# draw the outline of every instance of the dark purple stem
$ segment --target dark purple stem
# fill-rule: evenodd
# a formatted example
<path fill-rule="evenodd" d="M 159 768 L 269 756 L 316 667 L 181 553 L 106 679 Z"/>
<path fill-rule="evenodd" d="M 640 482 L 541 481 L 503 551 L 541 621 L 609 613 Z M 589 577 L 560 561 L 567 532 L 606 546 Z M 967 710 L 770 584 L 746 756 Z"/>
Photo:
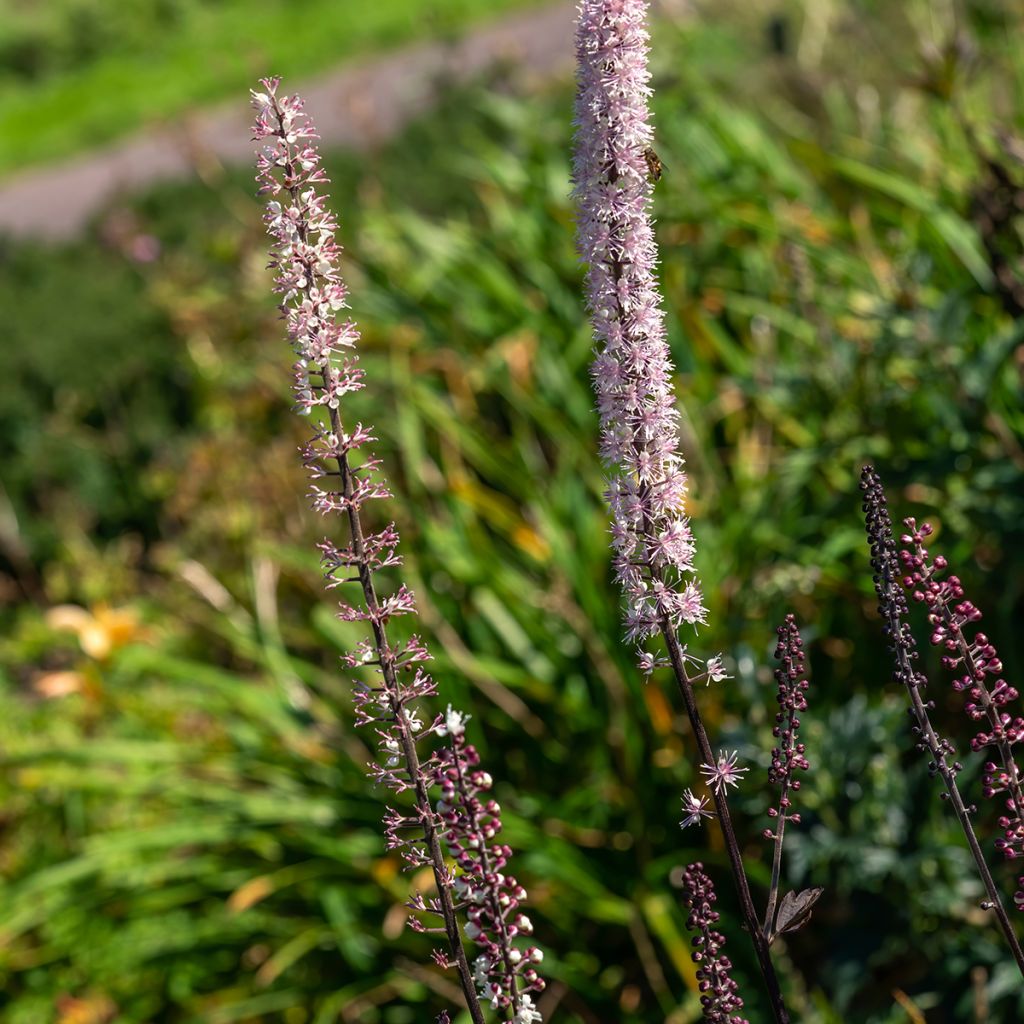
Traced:
<path fill-rule="evenodd" d="M 773 928 L 781 873 L 781 863 L 785 826 L 787 817 L 786 813 L 779 813 L 776 828 L 773 838 L 774 844 L 772 870 L 767 908 L 763 928 L 766 939 L 770 940 Z M 789 779 L 785 778 L 782 784 L 782 796 L 783 800 L 787 799 L 790 785 Z"/>
<path fill-rule="evenodd" d="M 712 793 L 746 927 L 749 933 L 768 994 L 774 1020 L 779 1024 L 789 1024 L 789 1017 L 771 957 L 767 940 L 761 929 L 732 822 L 723 786 L 712 787 Z M 691 680 L 687 674 L 682 648 L 674 629 L 665 620 L 662 630 L 675 676 L 703 762 L 709 765 L 715 764 L 716 760 L 698 709 Z"/>
<path fill-rule="evenodd" d="M 413 786 L 417 807 L 429 853 L 448 943 L 459 973 L 461 984 L 473 1024 L 486 1024 L 475 988 L 472 974 L 463 945 L 449 884 L 449 874 L 443 855 L 427 785 L 420 765 L 418 753 L 400 696 L 393 651 L 389 644 L 384 623 L 376 615 L 371 620 L 375 646 L 385 686 L 390 696 L 396 717 L 406 769 Z M 358 509 L 350 500 L 347 509 L 353 553 L 358 561 L 359 580 L 368 609 L 374 614 L 378 608 L 378 601 L 372 575 L 365 552 L 364 535 Z M 346 453 L 336 459 L 345 498 L 351 499 L 353 491 L 353 477 Z M 331 428 L 336 435 L 343 436 L 343 429 L 338 409 L 329 409 Z M 334 369 L 328 362 L 317 368 L 326 385 Z"/>

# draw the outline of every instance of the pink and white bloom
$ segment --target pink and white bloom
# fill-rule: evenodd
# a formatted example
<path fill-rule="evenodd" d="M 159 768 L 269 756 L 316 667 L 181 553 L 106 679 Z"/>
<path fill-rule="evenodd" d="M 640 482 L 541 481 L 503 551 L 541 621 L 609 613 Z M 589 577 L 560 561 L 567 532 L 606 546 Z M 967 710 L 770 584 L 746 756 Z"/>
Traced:
<path fill-rule="evenodd" d="M 701 764 L 700 770 L 709 786 L 717 793 L 730 786 L 738 787 L 743 775 L 749 769 L 737 766 L 738 756 L 737 750 L 732 752 L 720 751 L 715 765 Z"/>
<path fill-rule="evenodd" d="M 702 818 L 713 818 L 715 813 L 707 808 L 709 802 L 707 797 L 698 797 L 688 788 L 684 793 L 682 801 L 682 807 L 685 817 L 680 823 L 680 828 L 686 828 L 693 824 L 699 823 Z"/>
<path fill-rule="evenodd" d="M 650 211 L 652 187 L 648 160 L 652 139 L 645 0 L 581 0 L 576 40 L 578 73 L 574 194 L 578 204 L 578 246 L 586 266 L 587 301 L 597 347 L 592 372 L 601 424 L 601 454 L 608 473 L 606 495 L 612 514 L 613 565 L 626 599 L 626 636 L 639 644 L 666 627 L 675 630 L 684 622 L 695 626 L 706 621 L 706 612 L 694 572 L 694 541 L 684 509 L 687 481 L 679 446 L 672 366 L 655 272 L 658 257 Z"/>
<path fill-rule="evenodd" d="M 256 113 L 253 137 L 261 144 L 256 169 L 261 193 L 269 197 L 263 217 L 272 240 L 270 264 L 295 359 L 293 377 L 298 412 L 319 419 L 314 435 L 300 451 L 311 480 L 331 482 L 310 485 L 312 507 L 323 516 L 340 516 L 347 526 L 347 544 L 324 540 L 319 547 L 328 588 L 345 587 L 360 593 L 355 604 L 339 603 L 338 616 L 345 621 L 365 623 L 370 635 L 342 658 L 345 664 L 369 677 L 357 681 L 354 694 L 357 726 L 371 725 L 377 735 L 379 758 L 369 766 L 369 777 L 397 795 L 406 794 L 402 809 L 387 807 L 384 818 L 386 842 L 411 868 L 431 867 L 437 894 L 427 899 L 417 892 L 409 902 L 411 928 L 424 932 L 423 914 L 439 918 L 449 946 L 435 957 L 438 963 L 457 966 L 473 1024 L 484 1024 L 482 1000 L 528 1024 L 540 1020 L 529 995 L 545 987 L 534 966 L 542 959 L 536 946 L 517 947 L 515 938 L 532 934 L 530 919 L 518 909 L 527 893 L 513 876 L 504 874 L 512 849 L 495 839 L 501 828 L 499 804 L 485 795 L 494 782 L 465 738 L 467 716 L 449 706 L 426 727 L 420 702 L 437 694 L 437 684 L 420 665 L 431 657 L 418 635 L 393 644 L 387 630 L 393 619 L 417 614 L 413 593 L 403 584 L 385 593 L 375 576 L 379 569 L 401 564 L 393 522 L 375 533 L 363 527 L 363 511 L 391 494 L 377 474 L 381 461 L 363 451 L 357 460 L 352 454 L 374 440 L 369 429 L 343 422 L 342 398 L 365 386 L 354 349 L 359 335 L 354 323 L 337 315 L 346 305 L 346 291 L 338 266 L 337 225 L 321 189 L 327 181 L 316 146 L 317 132 L 299 97 L 278 95 L 278 79 L 263 79 L 263 91 L 251 94 Z M 465 935 L 484 948 L 473 970 L 468 963 L 455 911 L 466 913 Z M 448 747 L 431 751 L 433 737 L 448 737 Z M 430 787 L 439 787 L 442 798 L 432 807 Z M 454 871 L 445 860 L 442 843 L 454 861 Z"/>

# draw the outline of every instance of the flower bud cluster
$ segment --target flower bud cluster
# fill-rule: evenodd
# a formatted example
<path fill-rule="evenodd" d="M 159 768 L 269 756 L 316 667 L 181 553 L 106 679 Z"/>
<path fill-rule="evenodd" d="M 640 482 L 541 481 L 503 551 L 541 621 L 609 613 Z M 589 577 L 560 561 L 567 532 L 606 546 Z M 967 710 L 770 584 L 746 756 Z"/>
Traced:
<path fill-rule="evenodd" d="M 515 1021 L 524 1024 L 540 1020 L 529 994 L 542 991 L 546 985 L 535 969 L 543 960 L 543 952 L 534 945 L 518 946 L 515 941 L 533 935 L 532 921 L 520 909 L 528 894 L 513 875 L 504 873 L 513 851 L 498 839 L 502 829 L 500 804 L 489 795 L 494 780 L 480 768 L 479 752 L 465 740 L 465 718 L 450 709 L 438 731 L 451 737 L 450 745 L 439 752 L 433 772 L 441 796 L 435 807 L 441 823 L 442 837 L 457 868 L 453 888 L 467 919 L 465 934 L 482 949 L 474 964 L 474 976 L 481 999 L 502 1010 L 512 1007 Z"/>
<path fill-rule="evenodd" d="M 919 750 L 930 752 L 929 773 L 948 775 L 951 781 L 961 769 L 960 763 L 949 759 L 955 758 L 955 750 L 951 742 L 934 731 L 927 713 L 931 705 L 924 701 L 923 694 L 928 682 L 926 677 L 914 666 L 919 657 L 915 638 L 905 618 L 908 612 L 907 600 L 900 582 L 900 565 L 888 504 L 880 477 L 872 466 L 865 466 L 861 475 L 861 488 L 864 493 L 862 506 L 870 549 L 874 585 L 879 601 L 878 609 L 894 660 L 893 681 L 903 684 L 911 697 L 912 728 Z"/>
<path fill-rule="evenodd" d="M 645 0 L 581 0 L 577 34 L 576 148 L 573 175 L 578 206 L 578 245 L 587 269 L 587 300 L 597 347 L 592 373 L 601 423 L 601 453 L 609 472 L 606 495 L 612 511 L 612 539 L 614 572 L 626 595 L 626 637 L 639 643 L 659 632 L 666 621 L 673 630 L 683 623 L 701 624 L 707 616 L 694 574 L 694 540 L 683 508 L 688 484 L 679 447 L 671 362 L 655 274 L 657 252 L 651 216 L 649 79 Z"/>
<path fill-rule="evenodd" d="M 794 771 L 807 771 L 810 765 L 805 756 L 805 746 L 798 738 L 800 723 L 799 714 L 807 709 L 806 691 L 809 685 L 805 675 L 803 644 L 794 616 L 789 614 L 777 631 L 779 638 L 774 657 L 781 663 L 774 673 L 778 687 L 777 698 L 779 706 L 772 733 L 779 743 L 772 749 L 768 781 L 780 787 L 779 805 L 768 810 L 768 816 L 774 819 L 785 819 L 798 824 L 801 819 L 799 813 L 790 813 L 790 791 L 798 791 L 802 783 L 794 776 Z M 763 833 L 766 840 L 775 837 L 776 831 L 767 828 Z"/>
<path fill-rule="evenodd" d="M 736 1012 L 743 1008 L 743 1000 L 739 997 L 737 984 L 730 978 L 731 960 L 722 952 L 726 938 L 715 929 L 720 916 L 715 909 L 716 895 L 711 881 L 700 861 L 685 868 L 682 882 L 683 902 L 690 911 L 687 921 L 687 928 L 699 932 L 692 941 L 694 951 L 690 956 L 697 967 L 697 977 L 704 1020 L 711 1024 L 749 1024 Z"/>
<path fill-rule="evenodd" d="M 953 674 L 953 688 L 965 695 L 965 711 L 980 727 L 971 740 L 972 751 L 991 749 L 993 758 L 984 763 L 983 792 L 989 798 L 1006 793 L 1005 810 L 998 823 L 1004 834 L 996 841 L 996 848 L 1011 860 L 1024 855 L 1024 790 L 1021 772 L 1012 748 L 1024 738 L 1024 717 L 1012 714 L 1005 708 L 1019 696 L 1018 690 L 1002 678 L 1003 666 L 996 649 L 986 634 L 975 629 L 983 614 L 966 596 L 959 576 L 945 573 L 949 565 L 943 555 L 932 556 L 925 543 L 933 531 L 929 523 L 918 524 L 914 518 L 903 520 L 907 531 L 902 535 L 900 557 L 904 573 L 902 582 L 915 600 L 927 606 L 931 644 L 943 650 L 942 665 Z M 1014 898 L 1017 907 L 1024 910 L 1024 880 Z"/>

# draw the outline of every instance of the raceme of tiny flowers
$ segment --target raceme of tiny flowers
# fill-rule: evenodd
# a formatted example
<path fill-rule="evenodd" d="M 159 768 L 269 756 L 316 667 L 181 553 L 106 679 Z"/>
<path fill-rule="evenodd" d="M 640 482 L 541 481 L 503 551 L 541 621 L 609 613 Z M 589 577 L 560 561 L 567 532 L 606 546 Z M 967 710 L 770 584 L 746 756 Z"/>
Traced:
<path fill-rule="evenodd" d="M 934 732 L 923 697 L 928 680 L 913 664 L 918 658 L 917 645 L 909 625 L 905 620 L 908 609 L 906 598 L 899 582 L 900 574 L 897 552 L 887 501 L 879 475 L 868 465 L 862 470 L 860 487 L 864 493 L 862 506 L 874 573 L 873 580 L 879 603 L 878 608 L 894 659 L 893 680 L 906 686 L 912 704 L 911 709 L 915 722 L 913 729 L 919 749 L 929 751 L 933 759 L 928 766 L 931 775 L 940 774 L 951 782 L 962 768 L 959 762 L 948 760 L 956 756 L 952 742 Z"/>
<path fill-rule="evenodd" d="M 892 523 L 882 482 L 874 467 L 864 466 L 861 476 L 862 503 L 873 571 L 873 581 L 879 601 L 878 607 L 895 665 L 893 680 L 903 684 L 909 697 L 913 728 L 919 748 L 930 753 L 929 773 L 942 777 L 945 788 L 942 798 L 949 802 L 960 823 L 987 896 L 981 907 L 994 911 L 1000 928 L 1013 954 L 1019 969 L 1024 976 L 1024 950 L 1008 917 L 974 831 L 971 814 L 975 808 L 965 806 L 956 778 L 963 766 L 954 759 L 955 751 L 949 740 L 937 734 L 928 714 L 934 703 L 923 698 L 928 679 L 913 665 L 918 656 L 913 634 L 905 619 L 908 609 Z M 924 559 L 919 567 L 911 564 L 911 569 L 925 567 Z"/>
<path fill-rule="evenodd" d="M 685 868 L 682 883 L 682 898 L 690 913 L 687 920 L 687 927 L 698 932 L 692 941 L 694 951 L 690 956 L 697 967 L 697 977 L 704 1020 L 711 1024 L 748 1024 L 747 1020 L 736 1013 L 743 1008 L 743 1001 L 737 993 L 738 985 L 730 978 L 731 960 L 722 952 L 726 938 L 715 929 L 720 916 L 715 909 L 716 895 L 711 881 L 700 861 Z"/>
<path fill-rule="evenodd" d="M 738 751 L 729 752 L 720 751 L 715 765 L 701 764 L 700 771 L 705 777 L 706 784 L 716 792 L 727 792 L 728 786 L 738 787 L 743 775 L 749 770 L 744 767 L 738 767 Z"/>
<path fill-rule="evenodd" d="M 576 39 L 577 77 L 573 179 L 577 208 L 577 244 L 586 269 L 586 299 L 595 341 L 595 356 L 591 370 L 601 428 L 600 452 L 607 474 L 606 496 L 610 506 L 613 569 L 624 594 L 626 638 L 640 646 L 661 633 L 702 759 L 709 763 L 714 757 L 686 669 L 687 657 L 676 635 L 683 624 L 702 625 L 707 615 L 694 567 L 694 540 L 684 508 L 688 482 L 680 449 L 670 353 L 655 272 L 658 256 L 651 215 L 653 155 L 649 105 L 647 0 L 579 0 Z M 711 770 L 716 809 L 745 919 L 767 989 L 775 1022 L 786 1024 L 789 1019 L 765 937 L 761 933 L 725 796 L 726 786 L 737 782 L 741 770 L 727 760 Z M 665 662 L 641 652 L 641 667 L 646 674 Z M 720 674 L 720 662 L 706 668 L 708 680 Z"/>
<path fill-rule="evenodd" d="M 261 79 L 263 91 L 251 93 L 256 113 L 254 138 L 262 144 L 256 164 L 260 193 L 269 196 L 264 219 L 272 239 L 271 262 L 289 337 L 295 352 L 294 389 L 300 414 L 320 409 L 325 418 L 301 453 L 311 479 L 330 482 L 311 485 L 312 506 L 323 515 L 337 513 L 347 519 L 350 537 L 345 547 L 326 540 L 319 545 L 328 588 L 356 582 L 362 589 L 363 605 L 340 604 L 339 618 L 368 623 L 371 636 L 342 658 L 347 667 L 370 669 L 374 683 L 358 682 L 354 694 L 357 725 L 371 725 L 378 736 L 380 759 L 369 767 L 371 778 L 397 793 L 411 791 L 415 802 L 410 814 L 388 807 L 384 821 L 388 848 L 398 850 L 409 865 L 431 867 L 438 893 L 428 904 L 418 895 L 409 906 L 442 917 L 449 953 L 434 955 L 438 963 L 456 965 L 473 1024 L 485 1021 L 455 915 L 453 890 L 457 882 L 445 861 L 439 834 L 447 827 L 431 805 L 429 788 L 446 766 L 467 755 L 458 753 L 464 717 L 451 710 L 426 723 L 415 705 L 437 693 L 436 684 L 422 666 L 431 656 L 418 635 L 393 646 L 386 629 L 393 618 L 416 613 L 412 594 L 403 584 L 386 597 L 378 594 L 374 575 L 379 569 L 400 565 L 394 523 L 373 534 L 365 531 L 360 512 L 368 502 L 391 496 L 385 484 L 375 477 L 380 462 L 364 453 L 356 466 L 353 456 L 374 439 L 365 426 L 344 427 L 339 410 L 341 397 L 364 386 L 353 349 L 359 334 L 352 321 L 337 322 L 337 312 L 346 306 L 346 290 L 338 269 L 337 224 L 317 188 L 327 182 L 315 144 L 318 135 L 299 97 L 278 95 L 279 79 Z M 430 737 L 452 735 L 453 748 L 420 756 L 418 746 Z M 529 1003 L 516 1019 L 519 1024 L 540 1020 Z M 415 916 L 409 924 L 418 930 L 427 930 Z"/>
<path fill-rule="evenodd" d="M 1020 694 L 1001 677 L 1003 666 L 996 649 L 985 633 L 976 630 L 975 624 L 982 619 L 981 611 L 966 597 L 959 577 L 945 573 L 948 561 L 942 556 L 932 556 L 925 544 L 933 529 L 910 518 L 903 521 L 908 532 L 901 536 L 900 558 L 904 571 L 903 583 L 914 599 L 926 605 L 931 628 L 930 643 L 943 649 L 942 665 L 954 674 L 953 688 L 966 695 L 965 710 L 972 720 L 983 724 L 971 740 L 972 751 L 992 750 L 995 758 L 984 764 L 984 795 L 990 798 L 1005 792 L 1005 813 L 998 820 L 1004 835 L 996 841 L 996 848 L 1011 860 L 1024 855 L 1024 793 L 1021 770 L 1016 762 L 1013 749 L 1024 737 L 1024 718 L 1004 710 Z M 1016 907 L 1024 911 L 1024 876 L 1014 897 Z"/>
<path fill-rule="evenodd" d="M 790 791 L 799 791 L 801 783 L 793 772 L 809 770 L 809 763 L 805 756 L 805 745 L 799 741 L 800 714 L 807 709 L 806 691 L 809 685 L 804 677 L 804 657 L 802 640 L 793 615 L 789 613 L 778 630 L 779 638 L 774 657 L 781 663 L 774 673 L 778 687 L 777 700 L 780 710 L 776 713 L 773 734 L 779 744 L 772 749 L 768 781 L 780 788 L 779 806 L 768 809 L 768 816 L 777 820 L 777 831 L 764 830 L 764 838 L 772 838 L 782 829 L 785 819 L 799 824 L 799 814 L 790 812 Z"/>
<path fill-rule="evenodd" d="M 680 453 L 671 362 L 655 274 L 657 254 L 650 211 L 652 186 L 648 161 L 652 137 L 648 104 L 650 75 L 647 65 L 646 0 L 581 0 L 576 39 L 578 86 L 575 111 L 576 137 L 573 177 L 578 208 L 578 247 L 586 265 L 587 302 L 597 347 L 592 373 L 601 425 L 601 454 L 607 468 L 614 570 L 626 598 L 626 637 L 640 644 L 664 628 L 705 622 L 706 613 L 694 572 L 694 540 L 683 508 L 688 483 Z"/>
<path fill-rule="evenodd" d="M 809 763 L 805 756 L 805 745 L 799 741 L 800 714 L 807 709 L 806 691 L 809 685 L 805 677 L 803 644 L 794 616 L 790 613 L 779 628 L 775 657 L 779 664 L 775 672 L 778 705 L 773 732 L 778 744 L 772 749 L 769 782 L 779 787 L 779 802 L 768 810 L 768 816 L 774 820 L 774 829 L 765 828 L 763 837 L 774 841 L 772 872 L 764 926 L 765 935 L 773 936 L 781 870 L 781 862 L 786 822 L 800 823 L 800 814 L 791 812 L 791 792 L 799 791 L 801 783 L 793 772 L 809 770 Z"/>
<path fill-rule="evenodd" d="M 543 991 L 545 984 L 535 969 L 543 960 L 542 951 L 535 946 L 518 947 L 515 940 L 532 935 L 532 924 L 520 908 L 528 893 L 513 876 L 504 873 L 512 852 L 509 846 L 496 840 L 502 829 L 500 805 L 487 795 L 493 784 L 491 776 L 479 768 L 480 759 L 477 750 L 465 740 L 465 719 L 450 709 L 439 731 L 451 736 L 451 746 L 441 751 L 432 772 L 441 793 L 436 809 L 441 821 L 444 841 L 460 872 L 454 879 L 454 889 L 468 920 L 465 934 L 483 950 L 474 962 L 474 976 L 480 996 L 497 1009 L 512 1009 L 514 1021 L 540 1021 L 529 993 Z"/>

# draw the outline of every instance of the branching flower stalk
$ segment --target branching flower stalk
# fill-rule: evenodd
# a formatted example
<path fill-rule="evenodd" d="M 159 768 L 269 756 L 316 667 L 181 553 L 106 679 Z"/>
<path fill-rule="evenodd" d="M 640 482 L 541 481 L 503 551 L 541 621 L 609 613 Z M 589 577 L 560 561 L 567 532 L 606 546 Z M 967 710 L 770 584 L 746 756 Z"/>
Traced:
<path fill-rule="evenodd" d="M 987 761 L 984 766 L 984 795 L 989 798 L 1005 792 L 1006 813 L 998 819 L 1004 835 L 996 841 L 996 848 L 1009 860 L 1024 856 L 1024 789 L 1021 770 L 1016 762 L 1012 748 L 1024 738 L 1024 719 L 1002 710 L 1019 697 L 1018 690 L 1001 678 L 1003 666 L 996 649 L 986 634 L 972 629 L 983 614 L 966 596 L 957 575 L 944 576 L 948 561 L 942 556 L 932 557 L 924 542 L 932 532 L 931 525 L 910 518 L 903 521 L 908 533 L 901 536 L 900 558 L 906 572 L 903 583 L 915 600 L 927 605 L 932 632 L 929 641 L 947 652 L 942 659 L 943 667 L 954 673 L 953 688 L 966 695 L 965 711 L 973 721 L 985 723 L 971 740 L 972 751 L 978 752 L 988 747 L 993 749 L 999 761 Z M 1023 877 L 1013 898 L 1017 909 L 1024 909 L 1024 881 Z M 964 629 L 974 631 L 969 639 Z M 991 685 L 987 677 L 996 677 Z"/>
<path fill-rule="evenodd" d="M 668 662 L 644 652 L 640 660 L 645 672 L 662 665 L 671 665 L 705 766 L 718 766 L 697 707 L 685 649 L 676 635 L 684 622 L 695 626 L 706 621 L 706 612 L 693 569 L 694 541 L 684 509 L 687 481 L 679 448 L 672 365 L 666 339 L 663 310 L 655 276 L 657 253 L 651 216 L 653 133 L 650 125 L 647 14 L 647 0 L 581 0 L 576 38 L 578 78 L 574 180 L 578 212 L 578 244 L 587 269 L 587 300 L 597 346 L 592 372 L 601 424 L 601 455 L 608 472 L 607 498 L 612 512 L 613 567 L 626 598 L 625 623 L 627 638 L 640 644 L 661 633 L 667 646 Z M 726 784 L 713 786 L 713 795 L 742 908 L 777 1023 L 789 1020 L 753 901 L 725 797 Z"/>
<path fill-rule="evenodd" d="M 438 894 L 427 901 L 419 893 L 407 904 L 412 911 L 440 918 L 441 927 L 427 928 L 414 912 L 409 924 L 416 930 L 444 932 L 448 948 L 434 957 L 443 966 L 455 965 L 473 1024 L 485 1024 L 482 997 L 514 1024 L 537 1024 L 540 1020 L 529 993 L 544 988 L 533 966 L 541 960 L 540 950 L 516 948 L 514 938 L 531 933 L 530 921 L 517 909 L 527 893 L 502 871 L 512 851 L 494 841 L 501 828 L 500 807 L 479 797 L 491 784 L 464 732 L 466 717 L 451 708 L 426 725 L 418 703 L 437 694 L 437 685 L 421 665 L 431 657 L 418 635 L 396 645 L 387 636 L 393 618 L 416 613 L 413 596 L 404 584 L 388 596 L 380 596 L 373 574 L 402 562 L 396 551 L 399 538 L 393 523 L 373 534 L 365 530 L 360 510 L 369 501 L 391 497 L 388 488 L 376 475 L 379 459 L 353 456 L 374 438 L 362 423 L 347 429 L 338 410 L 344 396 L 364 387 L 353 349 L 359 334 L 351 320 L 337 322 L 338 311 L 346 307 L 346 290 L 338 270 L 337 224 L 318 189 L 327 182 L 316 146 L 318 136 L 298 97 L 278 95 L 279 79 L 262 79 L 263 91 L 252 93 L 256 116 L 254 138 L 262 143 L 256 166 L 260 192 L 269 196 L 264 219 L 272 239 L 271 260 L 289 338 L 297 356 L 294 370 L 297 411 L 306 416 L 317 410 L 327 418 L 301 452 L 312 480 L 311 499 L 317 512 L 343 514 L 349 526 L 349 544 L 341 548 L 328 540 L 319 545 L 328 588 L 358 582 L 363 605 L 340 604 L 339 618 L 368 623 L 371 635 L 342 659 L 350 667 L 374 671 L 376 684 L 358 682 L 354 696 L 357 725 L 370 725 L 378 735 L 381 760 L 370 765 L 370 777 L 398 794 L 412 792 L 411 814 L 388 807 L 385 816 L 387 848 L 398 851 L 410 867 L 430 866 Z M 467 935 L 483 948 L 470 967 L 456 914 L 468 907 Z M 421 754 L 419 746 L 432 737 L 450 737 L 450 747 Z M 460 870 L 450 871 L 441 844 L 446 843 Z M 434 809 L 430 789 L 441 786 L 441 800 Z"/>
<path fill-rule="evenodd" d="M 1019 968 L 1024 976 L 1024 954 L 985 859 L 971 821 L 974 808 L 966 806 L 955 778 L 963 766 L 958 761 L 951 741 L 936 732 L 928 715 L 935 705 L 923 695 L 928 680 L 913 664 L 920 657 L 910 626 L 905 620 L 908 608 L 902 582 L 903 576 L 884 489 L 877 473 L 870 465 L 862 470 L 863 508 L 874 574 L 873 578 L 886 633 L 895 662 L 894 680 L 906 688 L 911 704 L 909 709 L 918 746 L 930 754 L 929 772 L 942 778 L 945 788 L 942 797 L 950 803 L 963 831 L 987 896 L 981 908 L 993 910 Z"/>

